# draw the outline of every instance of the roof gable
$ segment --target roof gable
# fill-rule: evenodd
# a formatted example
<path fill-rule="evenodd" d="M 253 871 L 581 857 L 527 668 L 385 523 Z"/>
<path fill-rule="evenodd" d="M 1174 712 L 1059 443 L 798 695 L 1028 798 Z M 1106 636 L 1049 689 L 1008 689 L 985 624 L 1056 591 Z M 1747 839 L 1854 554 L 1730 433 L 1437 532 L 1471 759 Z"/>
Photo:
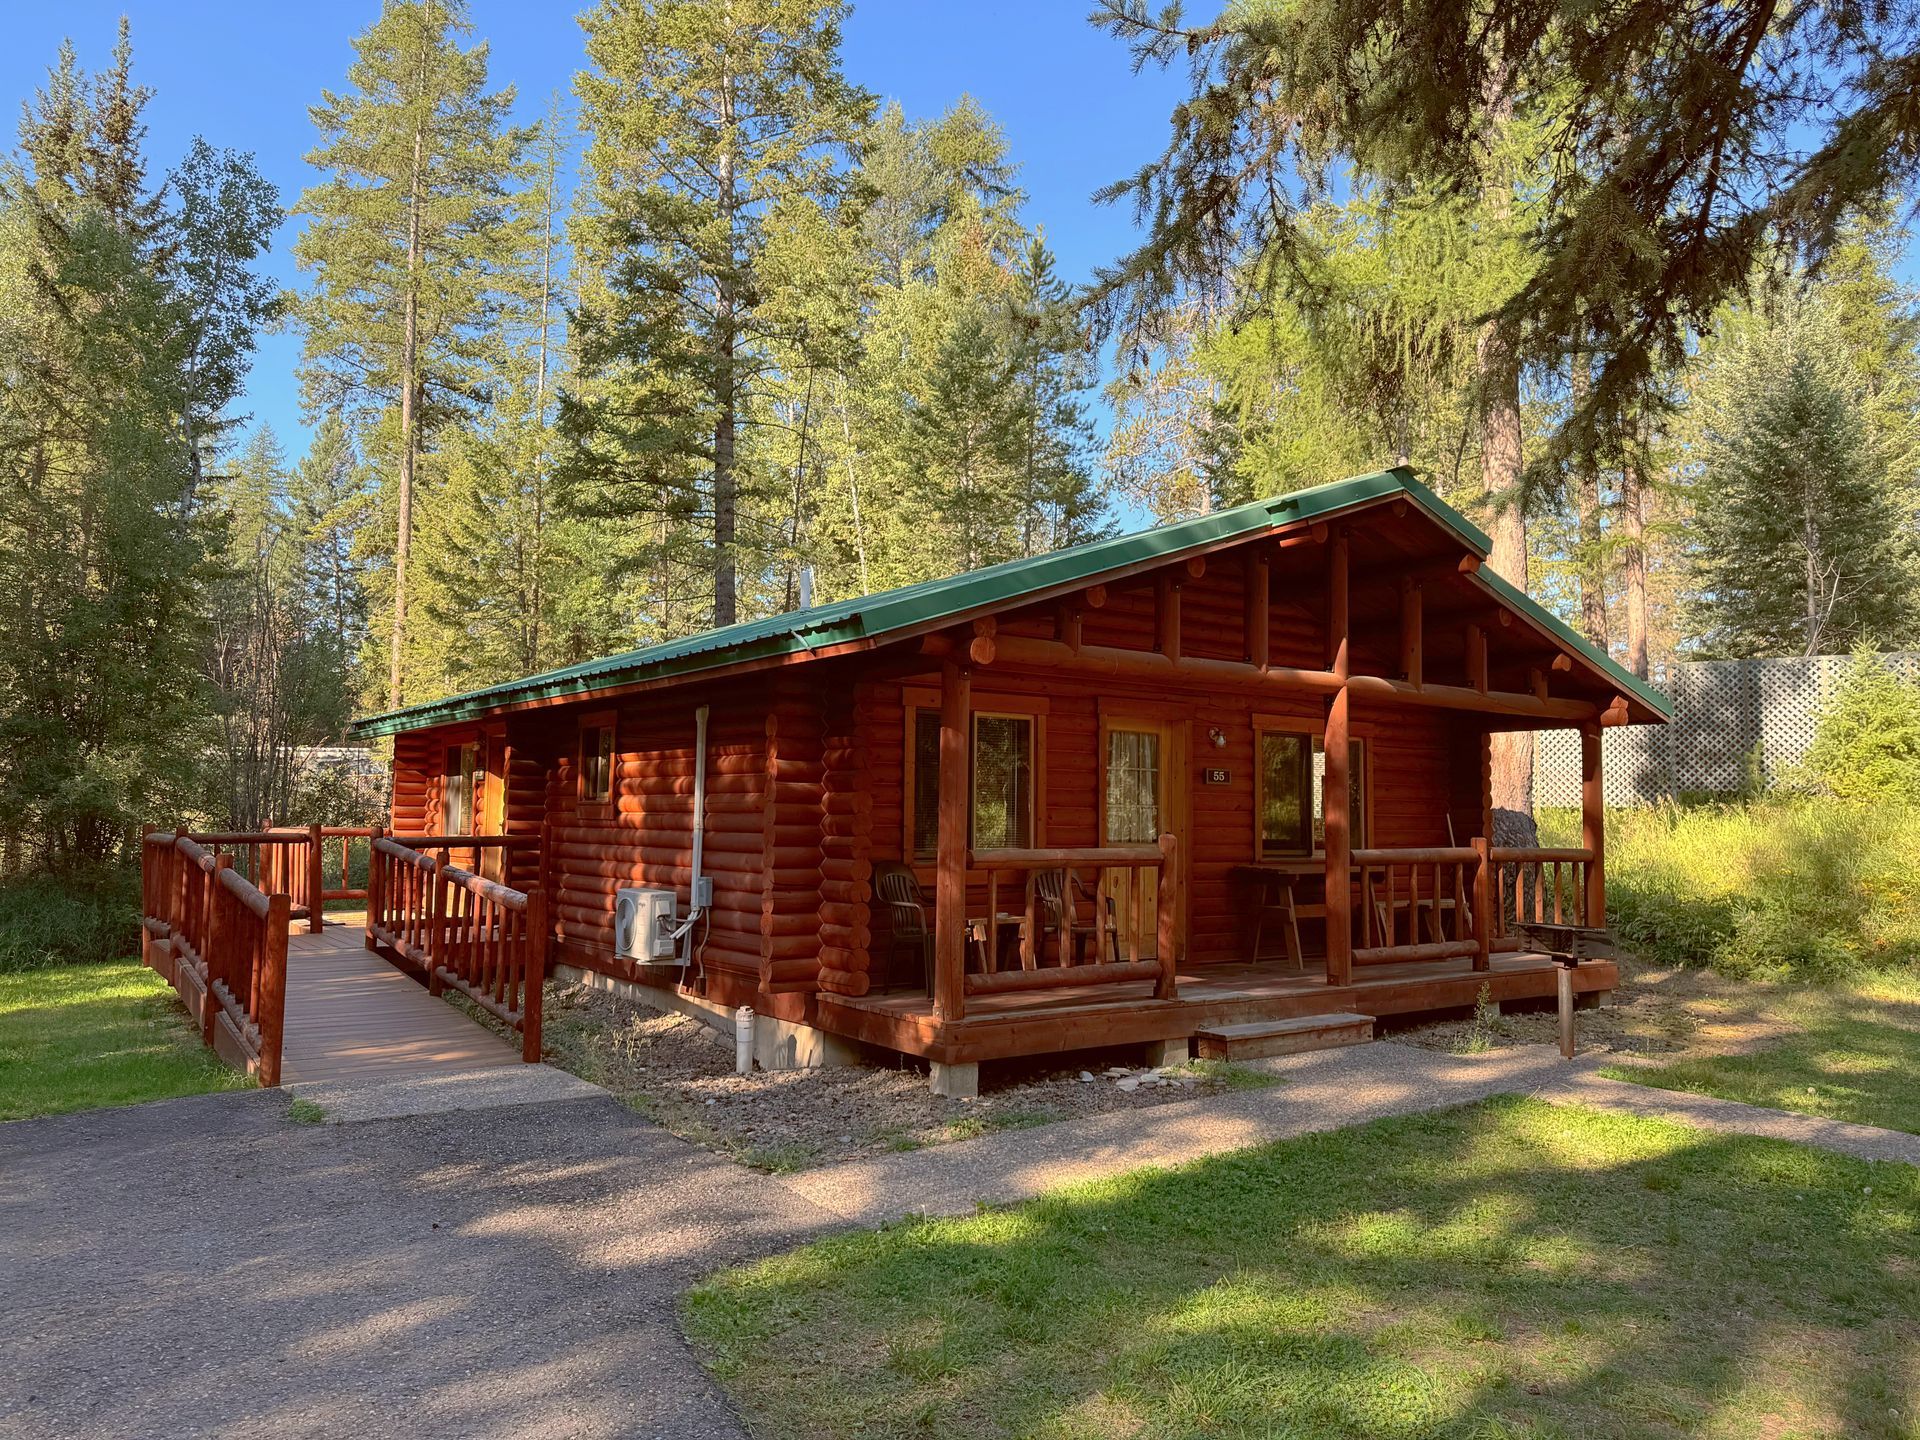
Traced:
<path fill-rule="evenodd" d="M 1400 466 L 1266 499 L 1153 528 L 890 590 L 754 620 L 357 720 L 352 733 L 367 738 L 476 718 L 496 709 L 705 672 L 720 667 L 786 657 L 848 643 L 904 636 L 965 616 L 1044 598 L 1049 593 L 1087 585 L 1114 573 L 1287 526 L 1317 520 L 1402 495 L 1483 559 L 1492 548 L 1489 537 Z M 1525 594 L 1483 568 L 1480 575 L 1498 597 L 1658 715 L 1671 717 L 1667 697 L 1627 671 Z"/>

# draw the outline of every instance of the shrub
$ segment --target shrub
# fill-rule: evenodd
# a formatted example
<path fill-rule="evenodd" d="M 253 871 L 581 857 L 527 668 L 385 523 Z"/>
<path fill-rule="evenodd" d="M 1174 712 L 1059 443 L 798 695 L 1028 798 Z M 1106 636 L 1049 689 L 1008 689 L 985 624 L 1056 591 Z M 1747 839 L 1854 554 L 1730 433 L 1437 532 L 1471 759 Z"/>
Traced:
<path fill-rule="evenodd" d="M 1684 808 L 1673 806 L 1612 812 L 1608 815 L 1607 876 L 1609 923 L 1629 949 L 1654 963 L 1709 966 L 1729 975 L 1827 979 L 1850 971 L 1920 964 L 1920 805 L 1861 805 L 1828 798 L 1798 798 Z"/>
<path fill-rule="evenodd" d="M 11 973 L 62 963 L 86 963 L 128 958 L 138 954 L 139 883 L 137 874 L 118 868 L 107 868 L 74 876 L 27 875 L 0 882 L 0 973 Z"/>
<path fill-rule="evenodd" d="M 1851 672 L 1821 716 L 1814 741 L 1806 757 L 1806 769 L 1827 792 L 1846 800 L 1920 803 L 1920 686 L 1902 680 L 1872 649 L 1856 648 Z"/>

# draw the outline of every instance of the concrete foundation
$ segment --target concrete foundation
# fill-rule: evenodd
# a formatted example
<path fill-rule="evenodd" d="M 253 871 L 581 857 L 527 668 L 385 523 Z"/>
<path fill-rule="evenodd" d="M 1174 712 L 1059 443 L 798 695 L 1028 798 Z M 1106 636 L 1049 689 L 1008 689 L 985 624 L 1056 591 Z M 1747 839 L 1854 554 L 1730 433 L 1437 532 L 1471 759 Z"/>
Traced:
<path fill-rule="evenodd" d="M 801 1023 L 755 1014 L 753 1058 L 758 1069 L 776 1071 L 847 1066 L 861 1063 L 862 1053 L 858 1043 Z M 735 1032 L 733 1009 L 677 989 L 641 984 L 562 964 L 553 968 L 553 980 L 565 984 L 581 984 L 655 1011 L 680 1014 L 696 1020 L 715 1032 L 718 1040 L 731 1048 Z"/>
<path fill-rule="evenodd" d="M 966 1099 L 977 1097 L 979 1088 L 979 1067 L 977 1063 L 948 1064 L 931 1061 L 930 1085 L 933 1093 L 947 1098 Z"/>
<path fill-rule="evenodd" d="M 1144 1064 L 1154 1067 L 1182 1064 L 1190 1057 L 1190 1040 L 1186 1037 L 1177 1037 L 1146 1043 Z"/>

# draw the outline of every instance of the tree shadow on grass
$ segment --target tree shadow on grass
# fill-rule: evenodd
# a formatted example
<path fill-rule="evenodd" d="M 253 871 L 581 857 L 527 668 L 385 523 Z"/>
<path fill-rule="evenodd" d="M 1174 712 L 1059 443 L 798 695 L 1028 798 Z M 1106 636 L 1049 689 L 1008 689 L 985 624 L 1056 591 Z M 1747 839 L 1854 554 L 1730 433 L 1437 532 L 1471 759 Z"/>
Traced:
<path fill-rule="evenodd" d="M 1909 1436 L 1920 1295 L 1920 1172 L 1785 1145 L 1511 1098 L 1398 1119 L 1073 1189 L 1014 1209 L 842 1238 L 709 1282 L 689 1303 L 689 1328 L 767 1435 L 1552 1436 L 1780 1433 Z"/>

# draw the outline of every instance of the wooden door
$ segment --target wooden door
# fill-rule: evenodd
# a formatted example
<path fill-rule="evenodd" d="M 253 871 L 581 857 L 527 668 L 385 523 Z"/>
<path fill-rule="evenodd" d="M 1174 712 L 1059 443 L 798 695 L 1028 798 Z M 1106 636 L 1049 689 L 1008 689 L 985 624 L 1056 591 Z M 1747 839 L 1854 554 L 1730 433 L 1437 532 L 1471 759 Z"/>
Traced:
<path fill-rule="evenodd" d="M 1109 846 L 1155 844 L 1161 834 L 1170 831 L 1176 835 L 1183 864 L 1186 845 L 1184 829 L 1184 724 L 1148 715 L 1103 715 L 1101 729 L 1101 844 Z M 1102 926 L 1107 906 L 1111 904 L 1117 925 L 1119 960 L 1128 957 L 1137 930 L 1138 955 L 1143 959 L 1156 957 L 1158 876 L 1149 869 L 1130 878 L 1116 871 L 1106 873 L 1102 883 Z"/>
<path fill-rule="evenodd" d="M 474 833 L 492 836 L 504 833 L 509 749 L 504 730 L 491 730 L 483 734 L 481 764 L 478 768 L 479 790 Z M 497 847 L 474 847 L 478 874 L 504 884 L 507 872 L 505 851 Z"/>

